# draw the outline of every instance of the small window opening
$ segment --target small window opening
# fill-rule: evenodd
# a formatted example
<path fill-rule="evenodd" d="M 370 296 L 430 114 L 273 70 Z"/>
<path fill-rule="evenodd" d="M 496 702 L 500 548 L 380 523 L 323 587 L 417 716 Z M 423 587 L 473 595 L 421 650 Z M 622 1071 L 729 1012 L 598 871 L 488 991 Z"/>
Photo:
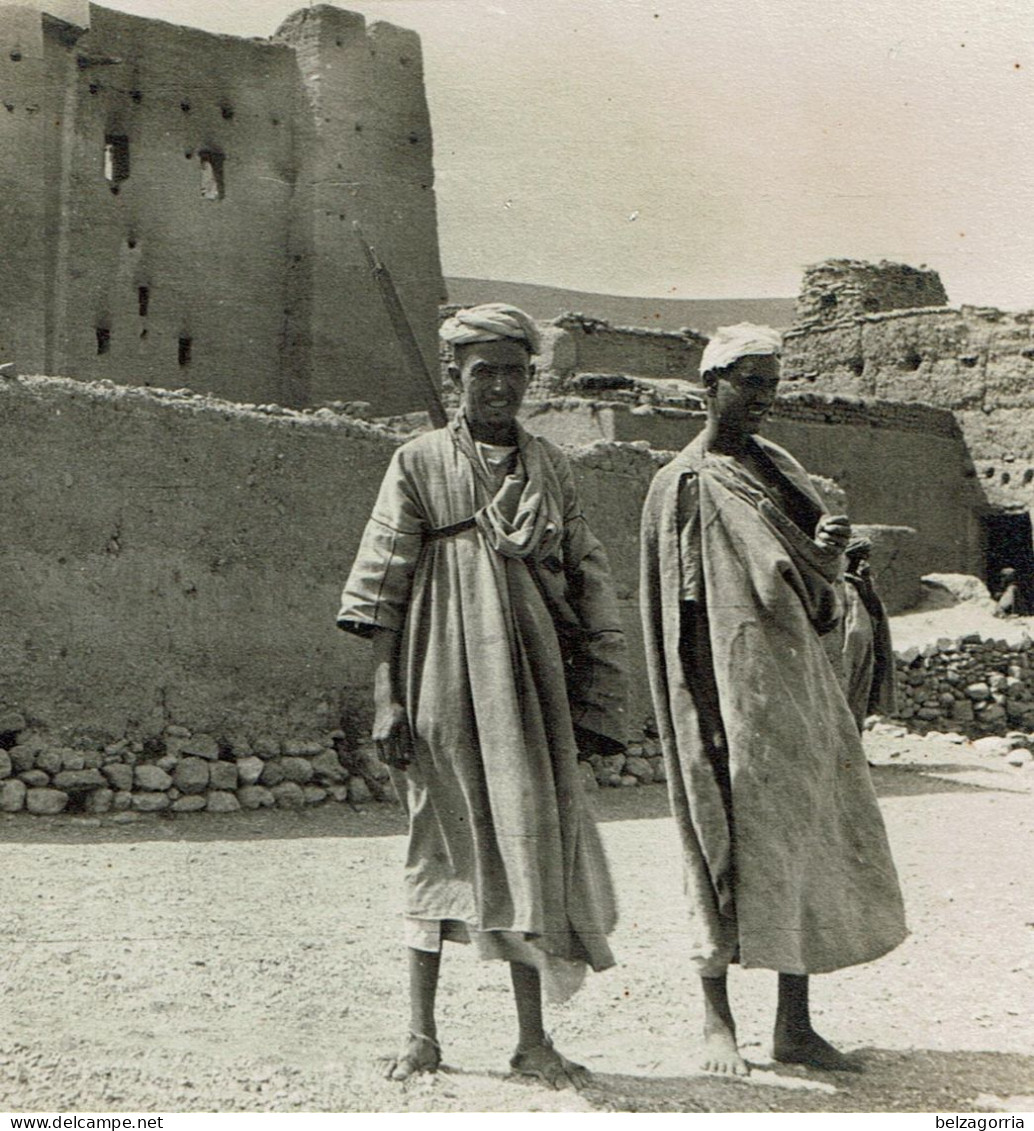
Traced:
<path fill-rule="evenodd" d="M 11 61 L 16 62 L 20 62 L 23 57 L 21 51 L 15 49 L 10 52 L 10 57 Z"/>
<path fill-rule="evenodd" d="M 1004 485 L 1009 484 L 1011 480 L 1011 474 L 1007 471 L 1003 471 L 1001 475 L 1000 482 Z"/>
<path fill-rule="evenodd" d="M 918 370 L 922 362 L 921 354 L 913 350 L 908 353 L 903 360 L 903 364 L 905 369 L 912 371 Z"/>
<path fill-rule="evenodd" d="M 985 469 L 984 474 L 986 478 L 990 479 L 994 477 L 995 473 L 995 468 L 992 466 L 990 466 Z"/>
<path fill-rule="evenodd" d="M 201 194 L 204 199 L 211 200 L 222 200 L 225 194 L 224 167 L 224 155 L 220 152 L 212 150 L 201 150 L 198 154 L 201 165 Z"/>
<path fill-rule="evenodd" d="M 224 120 L 232 120 L 234 117 L 234 110 L 232 106 L 228 104 L 223 104 L 221 107 L 221 114 Z"/>
<path fill-rule="evenodd" d="M 192 351 L 192 339 L 189 337 L 180 337 L 178 343 L 178 362 L 179 366 L 184 367 L 189 365 L 191 361 Z"/>
<path fill-rule="evenodd" d="M 104 175 L 113 191 L 117 191 L 119 184 L 128 179 L 130 172 L 129 138 L 124 135 L 116 135 L 110 134 L 105 136 L 104 153 Z"/>
<path fill-rule="evenodd" d="M 181 111 L 185 113 L 189 113 L 191 109 L 191 102 L 185 100 L 180 103 L 180 107 Z"/>
<path fill-rule="evenodd" d="M 99 326 L 95 328 L 96 342 L 96 351 L 98 355 L 104 355 L 109 353 L 110 349 L 110 341 L 111 337 L 110 328 L 103 326 Z"/>
<path fill-rule="evenodd" d="M 1029 485 L 1034 479 L 1034 469 L 1027 468 L 1024 472 L 1022 481 L 1024 485 Z"/>
<path fill-rule="evenodd" d="M 149 287 L 141 285 L 138 289 L 138 304 L 139 316 L 143 318 L 148 316 L 149 306 Z"/>

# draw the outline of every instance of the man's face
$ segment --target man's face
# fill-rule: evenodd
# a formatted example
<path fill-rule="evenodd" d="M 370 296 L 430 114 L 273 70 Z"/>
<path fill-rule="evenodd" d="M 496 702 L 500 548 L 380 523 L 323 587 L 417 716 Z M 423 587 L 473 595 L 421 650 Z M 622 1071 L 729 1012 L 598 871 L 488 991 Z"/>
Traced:
<path fill-rule="evenodd" d="M 759 355 L 740 358 L 721 375 L 713 391 L 715 412 L 723 425 L 735 427 L 749 433 L 757 432 L 774 401 L 779 378 L 779 359 L 772 355 Z"/>
<path fill-rule="evenodd" d="M 458 358 L 458 370 L 454 370 L 454 377 L 461 387 L 462 403 L 468 420 L 472 426 L 480 425 L 492 428 L 512 425 L 523 400 L 533 369 L 528 351 L 523 344 L 514 340 L 500 340 L 461 347 Z"/>

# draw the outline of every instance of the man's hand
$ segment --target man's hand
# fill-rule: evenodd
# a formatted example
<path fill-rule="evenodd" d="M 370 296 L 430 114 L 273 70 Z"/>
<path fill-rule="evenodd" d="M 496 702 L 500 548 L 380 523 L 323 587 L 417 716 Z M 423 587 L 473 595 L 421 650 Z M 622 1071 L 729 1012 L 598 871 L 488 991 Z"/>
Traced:
<path fill-rule="evenodd" d="M 822 548 L 844 552 L 851 537 L 851 525 L 846 515 L 824 515 L 819 521 L 816 532 L 815 540 Z"/>
<path fill-rule="evenodd" d="M 402 770 L 406 770 L 412 760 L 413 750 L 412 737 L 406 712 L 401 703 L 392 700 L 376 707 L 372 733 L 372 737 L 377 747 L 380 758 L 390 766 Z"/>

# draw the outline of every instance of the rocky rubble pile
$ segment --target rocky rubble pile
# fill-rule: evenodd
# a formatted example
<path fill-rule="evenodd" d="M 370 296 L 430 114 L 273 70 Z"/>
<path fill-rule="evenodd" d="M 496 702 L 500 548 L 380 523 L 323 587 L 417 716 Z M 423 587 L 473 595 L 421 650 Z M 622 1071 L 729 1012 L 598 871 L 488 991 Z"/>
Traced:
<path fill-rule="evenodd" d="M 896 716 L 914 730 L 962 731 L 966 733 L 1000 733 L 1012 726 L 1034 731 L 1034 641 L 1027 637 L 1014 641 L 984 639 L 978 632 L 957 638 L 940 639 L 921 648 L 913 647 L 896 656 L 898 684 L 898 710 Z"/>
<path fill-rule="evenodd" d="M 603 786 L 625 787 L 667 781 L 661 747 L 652 722 L 647 722 L 646 735 L 642 740 L 629 743 L 626 752 L 608 755 L 591 755 L 584 764 L 586 784 L 590 787 Z"/>
<path fill-rule="evenodd" d="M 27 727 L 24 718 L 8 712 L 0 720 L 0 812 L 46 815 L 70 812 L 98 815 L 122 811 L 180 813 L 202 811 L 222 813 L 273 807 L 295 809 L 330 801 L 360 803 L 389 796 L 388 769 L 369 748 L 348 749 L 343 731 L 330 732 L 322 741 L 283 742 L 267 737 L 219 742 L 214 736 L 171 725 L 160 738 L 146 743 L 124 740 L 94 749 L 60 745 Z"/>

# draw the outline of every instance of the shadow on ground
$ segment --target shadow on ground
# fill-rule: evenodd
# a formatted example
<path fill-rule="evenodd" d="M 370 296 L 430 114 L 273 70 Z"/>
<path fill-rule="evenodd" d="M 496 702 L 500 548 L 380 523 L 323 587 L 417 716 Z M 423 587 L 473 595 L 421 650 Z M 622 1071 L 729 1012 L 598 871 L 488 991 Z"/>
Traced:
<path fill-rule="evenodd" d="M 1008 1104 L 1011 1096 L 1027 1101 L 1034 1086 L 1034 1057 L 1006 1053 L 915 1050 L 902 1051 L 866 1048 L 851 1055 L 865 1069 L 860 1073 L 823 1072 L 773 1064 L 755 1065 L 752 1076 L 743 1081 L 704 1076 L 653 1078 L 598 1074 L 582 1096 L 600 1111 L 615 1112 L 878 1112 L 950 1112 L 1018 1110 Z"/>
<path fill-rule="evenodd" d="M 926 794 L 950 793 L 1021 792 L 1010 788 L 1003 782 L 1001 786 L 963 781 L 948 780 L 948 775 L 979 772 L 983 768 L 949 763 L 941 764 L 925 763 L 921 765 L 909 764 L 891 766 L 883 765 L 872 767 L 871 772 L 878 797 L 912 796 Z"/>

